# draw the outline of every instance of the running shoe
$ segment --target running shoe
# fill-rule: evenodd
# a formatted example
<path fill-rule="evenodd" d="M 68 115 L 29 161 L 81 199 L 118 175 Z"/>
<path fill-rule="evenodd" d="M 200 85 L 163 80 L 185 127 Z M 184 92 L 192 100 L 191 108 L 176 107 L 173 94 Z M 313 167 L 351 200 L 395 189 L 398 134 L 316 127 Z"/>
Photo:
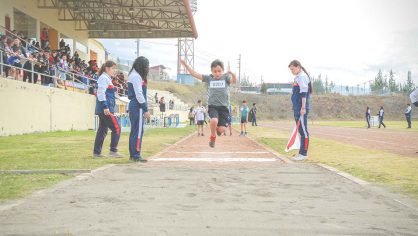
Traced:
<path fill-rule="evenodd" d="M 211 136 L 210 139 L 209 146 L 213 148 L 215 147 L 216 136 Z"/>

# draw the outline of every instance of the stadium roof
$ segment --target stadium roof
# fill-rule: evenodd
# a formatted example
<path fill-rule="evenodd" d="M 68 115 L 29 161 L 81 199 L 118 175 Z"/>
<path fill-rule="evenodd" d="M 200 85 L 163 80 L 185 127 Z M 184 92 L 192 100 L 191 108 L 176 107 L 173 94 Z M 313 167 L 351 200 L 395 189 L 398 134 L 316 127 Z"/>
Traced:
<path fill-rule="evenodd" d="M 198 36 L 193 17 L 193 13 L 196 9 L 196 0 L 192 0 L 192 6 L 188 0 L 38 0 L 38 7 L 44 9 L 58 9 L 58 19 L 61 21 L 75 21 L 75 31 L 88 31 L 89 38 L 191 38 L 196 38 Z"/>

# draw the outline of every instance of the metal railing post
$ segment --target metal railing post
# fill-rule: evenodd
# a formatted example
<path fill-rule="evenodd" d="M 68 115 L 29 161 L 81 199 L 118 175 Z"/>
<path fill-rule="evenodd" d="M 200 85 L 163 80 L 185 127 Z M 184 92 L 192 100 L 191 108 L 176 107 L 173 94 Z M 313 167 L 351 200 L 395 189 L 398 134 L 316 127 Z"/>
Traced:
<path fill-rule="evenodd" d="M 0 50 L 0 76 L 3 76 L 3 51 Z"/>
<path fill-rule="evenodd" d="M 30 83 L 33 83 L 34 81 L 34 72 L 35 74 L 34 69 L 34 63 L 33 62 L 29 62 L 31 63 L 31 79 Z"/>

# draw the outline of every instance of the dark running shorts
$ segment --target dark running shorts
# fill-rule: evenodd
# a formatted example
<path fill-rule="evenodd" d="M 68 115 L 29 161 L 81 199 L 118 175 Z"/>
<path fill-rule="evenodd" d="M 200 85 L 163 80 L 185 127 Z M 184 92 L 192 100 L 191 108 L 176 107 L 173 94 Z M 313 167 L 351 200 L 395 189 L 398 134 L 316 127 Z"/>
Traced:
<path fill-rule="evenodd" d="M 214 106 L 210 105 L 208 109 L 208 113 L 210 118 L 218 118 L 218 125 L 216 126 L 222 126 L 226 127 L 227 121 L 229 115 L 229 111 L 227 107 L 223 106 Z"/>
<path fill-rule="evenodd" d="M 204 121 L 203 120 L 199 120 L 198 122 L 197 120 L 197 125 L 204 125 Z"/>
<path fill-rule="evenodd" d="M 246 118 L 241 118 L 241 123 L 247 123 L 247 122 Z"/>

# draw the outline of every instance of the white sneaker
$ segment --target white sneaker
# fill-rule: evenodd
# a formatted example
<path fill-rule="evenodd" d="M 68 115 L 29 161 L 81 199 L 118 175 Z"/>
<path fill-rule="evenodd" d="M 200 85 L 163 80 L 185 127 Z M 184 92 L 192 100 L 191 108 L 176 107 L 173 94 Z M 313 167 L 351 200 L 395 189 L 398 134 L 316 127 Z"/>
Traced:
<path fill-rule="evenodd" d="M 308 158 L 308 156 L 304 156 L 304 155 L 299 154 L 291 159 L 294 161 L 302 161 Z"/>

